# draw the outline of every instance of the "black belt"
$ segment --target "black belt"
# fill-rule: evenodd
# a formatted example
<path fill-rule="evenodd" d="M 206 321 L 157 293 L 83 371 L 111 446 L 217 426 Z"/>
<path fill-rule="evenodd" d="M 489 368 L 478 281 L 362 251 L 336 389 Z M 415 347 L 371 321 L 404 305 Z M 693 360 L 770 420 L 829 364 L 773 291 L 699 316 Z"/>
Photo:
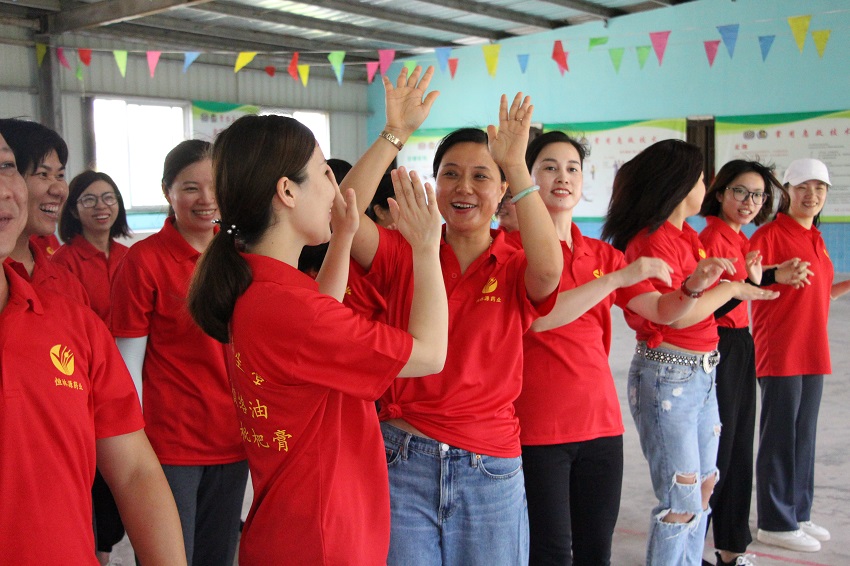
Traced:
<path fill-rule="evenodd" d="M 648 348 L 644 342 L 638 342 L 634 353 L 646 359 L 662 363 L 668 363 L 672 364 L 696 367 L 702 367 L 706 373 L 710 373 L 713 368 L 718 365 L 720 358 L 720 353 L 716 350 L 700 355 L 658 350 Z"/>

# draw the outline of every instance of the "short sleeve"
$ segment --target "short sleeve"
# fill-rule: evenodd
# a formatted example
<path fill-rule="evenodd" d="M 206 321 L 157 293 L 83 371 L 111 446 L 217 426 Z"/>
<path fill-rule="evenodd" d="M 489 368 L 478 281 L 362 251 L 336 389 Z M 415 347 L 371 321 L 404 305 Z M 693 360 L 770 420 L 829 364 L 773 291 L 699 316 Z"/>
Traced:
<path fill-rule="evenodd" d="M 152 316 L 154 312 L 157 289 L 150 269 L 145 269 L 137 250 L 131 249 L 118 268 L 113 281 L 111 292 L 112 307 L 111 318 L 111 330 L 116 337 L 135 338 L 149 335 Z"/>

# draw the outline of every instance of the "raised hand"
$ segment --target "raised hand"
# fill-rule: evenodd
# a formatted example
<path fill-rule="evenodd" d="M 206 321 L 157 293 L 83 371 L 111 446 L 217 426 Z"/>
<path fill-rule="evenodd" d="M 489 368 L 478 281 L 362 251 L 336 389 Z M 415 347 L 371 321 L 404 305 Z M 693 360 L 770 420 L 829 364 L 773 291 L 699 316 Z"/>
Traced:
<path fill-rule="evenodd" d="M 435 192 L 430 183 L 426 183 L 424 187 L 416 171 L 408 171 L 402 167 L 391 172 L 391 176 L 395 192 L 395 198 L 388 199 L 389 208 L 394 222 L 398 229 L 414 250 L 431 246 L 438 247 L 442 230 L 442 221 L 437 207 Z"/>
<path fill-rule="evenodd" d="M 398 136 L 404 140 L 417 129 L 427 117 L 433 104 L 439 95 L 438 90 L 425 94 L 433 74 L 433 67 L 429 66 L 423 75 L 421 66 L 417 66 L 409 77 L 407 68 L 403 67 L 394 86 L 388 77 L 384 76 L 383 81 L 385 91 L 386 113 L 386 130 Z"/>
<path fill-rule="evenodd" d="M 506 95 L 501 95 L 499 114 L 499 126 L 488 125 L 487 130 L 490 153 L 498 165 L 504 169 L 508 167 L 521 165 L 525 168 L 525 154 L 528 143 L 530 125 L 532 121 L 533 107 L 530 96 L 523 97 L 522 92 L 517 92 L 509 109 Z"/>
<path fill-rule="evenodd" d="M 333 205 L 331 211 L 331 226 L 334 234 L 352 236 L 356 233 L 359 226 L 360 214 L 356 202 L 355 192 L 353 188 L 346 189 L 344 194 L 341 193 L 339 188 L 337 187 Z"/>
<path fill-rule="evenodd" d="M 761 282 L 763 270 L 762 261 L 763 260 L 762 256 L 758 250 L 752 250 L 745 257 L 745 262 L 748 278 L 758 286 Z"/>
<path fill-rule="evenodd" d="M 668 286 L 672 286 L 672 277 L 673 270 L 666 262 L 659 258 L 641 256 L 626 267 L 615 272 L 619 277 L 618 286 L 619 288 L 631 286 L 641 281 L 652 278 L 657 279 L 663 282 Z"/>

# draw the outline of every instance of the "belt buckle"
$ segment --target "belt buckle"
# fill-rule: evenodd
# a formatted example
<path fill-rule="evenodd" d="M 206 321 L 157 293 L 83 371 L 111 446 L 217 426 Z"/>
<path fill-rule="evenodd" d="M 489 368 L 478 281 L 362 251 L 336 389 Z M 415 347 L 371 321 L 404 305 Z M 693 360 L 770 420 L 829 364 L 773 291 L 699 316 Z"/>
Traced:
<path fill-rule="evenodd" d="M 713 368 L 719 363 L 719 353 L 715 350 L 702 356 L 702 367 L 706 373 L 710 373 Z"/>

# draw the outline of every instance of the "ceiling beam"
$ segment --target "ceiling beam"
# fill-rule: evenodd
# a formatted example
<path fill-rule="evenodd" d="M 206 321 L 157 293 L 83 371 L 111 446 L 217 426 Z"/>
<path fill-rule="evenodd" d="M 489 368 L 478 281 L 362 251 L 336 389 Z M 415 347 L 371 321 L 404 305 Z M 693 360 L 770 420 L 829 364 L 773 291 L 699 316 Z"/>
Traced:
<path fill-rule="evenodd" d="M 61 10 L 60 0 L 0 0 L 0 4 L 5 4 L 19 7 L 37 9 L 52 12 L 57 12 Z"/>
<path fill-rule="evenodd" d="M 419 0 L 425 3 L 440 6 L 460 11 L 539 28 L 548 30 L 569 25 L 567 21 L 556 21 L 545 18 L 484 3 L 471 0 Z"/>
<path fill-rule="evenodd" d="M 211 0 L 104 0 L 99 2 L 81 5 L 49 15 L 47 19 L 47 34 L 53 35 L 133 20 L 138 18 L 160 13 L 176 7 L 183 7 L 206 2 Z"/>
<path fill-rule="evenodd" d="M 425 18 L 411 13 L 382 6 L 378 9 L 373 5 L 345 0 L 298 0 L 303 4 L 335 10 L 340 12 L 352 14 L 398 23 L 457 34 L 463 37 L 478 37 L 493 41 L 501 40 L 516 35 L 482 27 L 433 18 Z"/>
<path fill-rule="evenodd" d="M 242 5 L 227 3 L 210 3 L 205 5 L 200 5 L 192 8 L 200 11 L 254 21 L 291 26 L 309 30 L 315 30 L 352 37 L 367 39 L 372 42 L 378 39 L 382 42 L 395 45 L 428 48 L 442 47 L 446 43 L 422 37 L 406 35 L 393 32 L 305 16 L 274 10 L 255 9 Z"/>
<path fill-rule="evenodd" d="M 543 0 L 544 2 L 562 7 L 568 8 L 585 14 L 603 19 L 610 19 L 617 16 L 626 15 L 625 11 L 613 8 L 609 8 L 605 6 L 584 0 Z"/>

